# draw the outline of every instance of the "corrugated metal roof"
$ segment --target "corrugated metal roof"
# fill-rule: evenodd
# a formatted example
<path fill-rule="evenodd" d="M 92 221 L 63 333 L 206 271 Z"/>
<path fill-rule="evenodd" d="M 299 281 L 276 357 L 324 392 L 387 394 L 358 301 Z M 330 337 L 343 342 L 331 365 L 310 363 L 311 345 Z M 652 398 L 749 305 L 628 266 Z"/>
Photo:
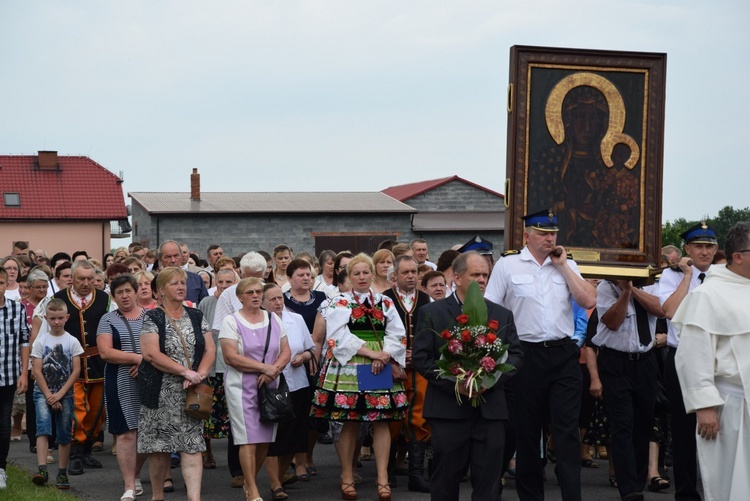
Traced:
<path fill-rule="evenodd" d="M 503 212 L 424 212 L 413 215 L 412 223 L 413 231 L 417 232 L 428 231 L 504 231 L 504 221 L 505 217 Z"/>
<path fill-rule="evenodd" d="M 382 190 L 382 192 L 394 198 L 403 202 L 416 196 L 439 187 L 452 181 L 458 181 L 477 188 L 502 198 L 503 195 L 480 185 L 473 183 L 458 176 L 454 176 L 436 179 L 401 185 L 393 186 Z"/>
<path fill-rule="evenodd" d="M 54 152 L 46 152 L 53 161 L 53 168 L 39 169 L 38 155 L 0 155 L 0 189 L 2 193 L 18 193 L 20 200 L 20 206 L 6 206 L 0 197 L 0 220 L 24 220 L 28 219 L 53 220 L 113 220 L 127 218 L 127 213 L 120 178 L 90 158 L 83 156 L 59 156 Z"/>
<path fill-rule="evenodd" d="M 200 201 L 191 200 L 189 192 L 132 192 L 127 195 L 151 214 L 182 214 L 186 213 L 207 214 L 280 213 L 354 213 L 367 212 L 390 213 L 416 213 L 415 209 L 380 192 L 202 192 Z"/>

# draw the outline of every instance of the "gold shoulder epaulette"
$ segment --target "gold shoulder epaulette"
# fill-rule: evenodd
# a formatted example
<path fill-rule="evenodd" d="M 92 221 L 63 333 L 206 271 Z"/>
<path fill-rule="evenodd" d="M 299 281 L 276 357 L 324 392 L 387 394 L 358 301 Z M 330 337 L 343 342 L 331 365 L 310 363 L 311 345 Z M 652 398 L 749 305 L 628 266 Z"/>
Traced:
<path fill-rule="evenodd" d="M 510 250 L 503 252 L 501 255 L 501 257 L 507 257 L 505 256 L 520 254 L 520 251 L 516 250 Z"/>

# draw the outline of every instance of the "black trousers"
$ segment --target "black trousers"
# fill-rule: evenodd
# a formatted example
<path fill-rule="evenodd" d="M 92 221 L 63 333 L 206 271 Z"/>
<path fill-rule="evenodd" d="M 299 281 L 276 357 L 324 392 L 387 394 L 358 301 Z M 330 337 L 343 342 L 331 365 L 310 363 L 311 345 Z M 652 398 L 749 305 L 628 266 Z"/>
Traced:
<path fill-rule="evenodd" d="M 647 481 L 649 453 L 649 442 L 653 425 L 658 365 L 655 356 L 649 353 L 639 360 L 629 360 L 627 354 L 601 347 L 597 361 L 603 388 L 603 394 L 608 413 L 610 436 L 610 448 L 620 496 L 636 492 L 643 492 Z"/>
<path fill-rule="evenodd" d="M 239 446 L 234 444 L 233 438 L 230 428 L 230 433 L 228 437 L 227 457 L 228 465 L 228 469 L 231 476 L 234 477 L 241 475 L 243 475 L 241 464 L 239 458 Z"/>
<path fill-rule="evenodd" d="M 6 469 L 10 443 L 11 432 L 12 426 L 11 421 L 12 407 L 17 388 L 17 384 L 0 387 L 0 469 Z"/>
<path fill-rule="evenodd" d="M 687 414 L 685 409 L 682 392 L 676 370 L 675 363 L 676 348 L 668 348 L 664 369 L 664 380 L 669 399 L 671 418 L 672 450 L 673 462 L 673 474 L 675 489 L 675 500 L 702 500 L 697 488 L 697 472 L 696 417 L 695 413 Z"/>
<path fill-rule="evenodd" d="M 543 428 L 548 416 L 555 445 L 557 460 L 555 469 L 564 501 L 581 501 L 581 468 L 579 422 L 582 380 L 581 372 L 578 361 L 581 352 L 573 340 L 565 344 L 548 347 L 541 344 L 521 342 L 524 352 L 524 366 L 511 381 L 515 400 L 511 410 L 516 431 L 516 487 L 520 501 L 544 499 L 543 461 L 540 452 Z"/>
<path fill-rule="evenodd" d="M 428 419 L 432 432 L 431 439 L 433 450 L 433 460 L 434 468 L 430 483 L 431 501 L 458 501 L 461 480 L 469 464 L 473 501 L 499 501 L 500 493 L 500 482 L 504 444 L 505 422 L 498 420 L 486 420 L 482 416 L 478 408 L 469 420 Z"/>

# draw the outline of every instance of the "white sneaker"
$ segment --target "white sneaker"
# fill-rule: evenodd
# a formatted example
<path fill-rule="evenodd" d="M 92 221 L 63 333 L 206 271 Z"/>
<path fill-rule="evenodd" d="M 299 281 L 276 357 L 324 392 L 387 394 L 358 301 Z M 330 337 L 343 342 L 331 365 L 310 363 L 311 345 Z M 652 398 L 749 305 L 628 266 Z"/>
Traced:
<path fill-rule="evenodd" d="M 0 469 L 0 489 L 6 489 L 7 487 L 7 475 L 5 469 Z"/>

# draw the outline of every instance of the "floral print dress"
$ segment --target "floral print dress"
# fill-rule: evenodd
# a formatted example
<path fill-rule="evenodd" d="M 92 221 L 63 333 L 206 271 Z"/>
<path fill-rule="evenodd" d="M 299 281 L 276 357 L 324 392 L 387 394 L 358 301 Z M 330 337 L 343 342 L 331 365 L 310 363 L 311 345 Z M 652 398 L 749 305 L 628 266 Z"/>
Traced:
<path fill-rule="evenodd" d="M 328 350 L 313 397 L 311 416 L 336 421 L 356 421 L 363 422 L 400 420 L 404 418 L 408 403 L 402 382 L 394 379 L 394 386 L 388 389 L 363 391 L 359 389 L 357 367 L 361 365 L 371 366 L 373 360 L 355 353 L 364 346 L 376 351 L 385 351 L 391 354 L 391 361 L 403 367 L 405 363 L 405 348 L 402 343 L 405 333 L 403 325 L 391 300 L 385 296 L 369 291 L 365 293 L 346 293 L 331 300 L 325 313 L 327 325 L 327 342 Z"/>

